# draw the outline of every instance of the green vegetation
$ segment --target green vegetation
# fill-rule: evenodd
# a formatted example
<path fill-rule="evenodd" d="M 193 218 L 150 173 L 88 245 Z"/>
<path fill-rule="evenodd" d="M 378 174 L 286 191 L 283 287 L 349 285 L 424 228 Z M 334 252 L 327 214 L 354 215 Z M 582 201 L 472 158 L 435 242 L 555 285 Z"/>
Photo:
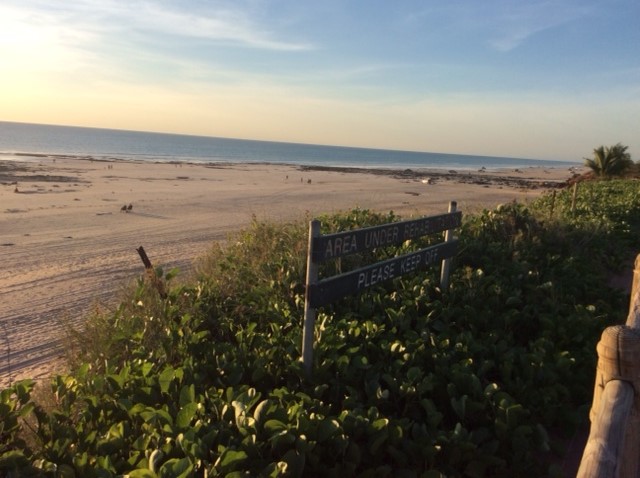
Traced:
<path fill-rule="evenodd" d="M 585 165 L 591 169 L 598 177 L 606 177 L 621 176 L 634 165 L 629 153 L 627 152 L 628 146 L 623 146 L 620 142 L 612 146 L 601 146 L 593 150 L 593 158 L 585 158 Z"/>
<path fill-rule="evenodd" d="M 554 461 L 563 454 L 558 433 L 568 436 L 586 418 L 593 389 L 596 343 L 605 326 L 625 319 L 628 298 L 606 286 L 608 275 L 625 267 L 639 250 L 640 190 L 638 182 L 617 180 L 580 184 L 574 206 L 570 189 L 526 205 L 513 203 L 465 217 L 448 292 L 439 290 L 436 270 L 396 279 L 359 296 L 348 297 L 318 312 L 314 375 L 306 381 L 299 361 L 302 323 L 307 225 L 255 223 L 223 246 L 215 245 L 199 267 L 195 279 L 179 286 L 173 270 L 164 276 L 169 294 L 163 299 L 142 279 L 114 314 L 92 316 L 76 344 L 78 361 L 72 373 L 52 380 L 49 400 L 35 400 L 33 381 L 20 381 L 0 394 L 0 473 L 8 476 L 129 477 L 245 476 L 480 477 L 560 476 Z M 397 220 L 395 215 L 358 210 L 322 218 L 324 233 Z M 322 270 L 320 276 L 357 266 L 359 261 L 382 258 L 441 240 L 438 236 L 372 252 L 370 258 L 349 257 Z"/>

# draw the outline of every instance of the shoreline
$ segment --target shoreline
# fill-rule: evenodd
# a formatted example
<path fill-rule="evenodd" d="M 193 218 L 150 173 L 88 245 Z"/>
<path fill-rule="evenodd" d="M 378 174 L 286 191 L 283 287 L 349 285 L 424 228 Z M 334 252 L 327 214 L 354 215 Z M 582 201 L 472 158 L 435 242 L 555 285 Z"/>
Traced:
<path fill-rule="evenodd" d="M 22 163 L 31 164 L 49 159 L 55 163 L 56 160 L 69 161 L 84 161 L 102 163 L 153 165 L 195 166 L 216 169 L 259 166 L 293 168 L 302 172 L 309 171 L 316 171 L 381 175 L 389 175 L 397 178 L 414 179 L 428 178 L 454 180 L 464 183 L 480 182 L 484 184 L 500 184 L 513 187 L 545 187 L 552 188 L 564 183 L 586 171 L 585 167 L 577 163 L 571 166 L 565 165 L 532 166 L 480 168 L 465 167 L 459 168 L 424 166 L 403 167 L 399 166 L 347 166 L 258 161 L 245 162 L 225 161 L 184 161 L 170 160 L 164 161 L 114 157 L 96 157 L 89 155 L 77 155 L 46 153 L 10 153 L 18 158 L 10 159 L 0 159 L 0 174 L 2 174 L 4 164 L 13 164 Z M 552 177 L 548 180 L 540 176 L 541 172 Z M 0 183 L 3 183 L 1 175 Z"/>
<path fill-rule="evenodd" d="M 543 168 L 536 166 L 530 166 L 522 168 L 508 168 L 490 169 L 482 168 L 478 170 L 461 169 L 415 168 L 371 168 L 349 167 L 317 166 L 298 166 L 302 171 L 331 171 L 349 173 L 362 173 L 378 175 L 388 175 L 398 179 L 445 180 L 468 184 L 496 185 L 519 188 L 555 188 L 565 186 L 569 180 L 580 175 L 577 168 L 568 168 L 569 178 L 559 177 L 553 175 L 554 179 L 540 177 L 540 169 L 546 174 L 551 175 L 551 171 L 564 173 L 565 168 Z M 528 171 L 532 175 L 526 176 Z"/>
<path fill-rule="evenodd" d="M 548 190 L 564 186 L 576 171 L 530 167 L 515 170 L 460 172 L 436 170 L 318 167 L 261 163 L 152 163 L 141 161 L 39 157 L 25 161 L 0 161 L 0 258 L 4 266 L 0 273 L 0 328 L 6 340 L 0 342 L 0 387 L 21 378 L 43 379 L 63 370 L 60 351 L 65 324 L 78 325 L 97 308 L 109 310 L 119 302 L 124 287 L 145 273 L 136 249 L 143 245 L 153 264 L 168 270 L 175 267 L 187 274 L 195 260 L 214 242 L 225 241 L 229 234 L 245 228 L 255 219 L 284 222 L 359 208 L 383 212 L 392 211 L 404 218 L 446 212 L 450 201 L 456 201 L 463 215 L 514 200 L 528 202 Z M 122 208 L 131 205 L 129 212 Z"/>
<path fill-rule="evenodd" d="M 176 164 L 215 167 L 234 166 L 267 165 L 316 170 L 336 170 L 348 172 L 356 172 L 377 171 L 381 174 L 387 173 L 400 173 L 406 171 L 412 171 L 419 174 L 430 173 L 438 174 L 457 173 L 463 174 L 476 172 L 495 173 L 532 169 L 559 170 L 583 170 L 583 163 L 554 160 L 535 160 L 538 164 L 524 164 L 507 166 L 503 165 L 497 166 L 457 166 L 411 165 L 392 164 L 394 165 L 348 164 L 325 164 L 279 161 L 257 161 L 253 160 L 241 161 L 213 159 L 207 160 L 198 160 L 194 158 L 181 160 L 171 159 L 162 160 L 157 157 L 150 157 L 143 159 L 113 155 L 70 154 L 39 152 L 0 152 L 0 164 L 5 161 L 14 162 L 31 162 L 49 159 L 93 161 L 98 162 L 127 162 L 145 164 Z M 446 153 L 442 156 L 460 156 Z M 486 157 L 489 162 L 494 158 Z M 532 161 L 523 158 L 522 161 Z"/>

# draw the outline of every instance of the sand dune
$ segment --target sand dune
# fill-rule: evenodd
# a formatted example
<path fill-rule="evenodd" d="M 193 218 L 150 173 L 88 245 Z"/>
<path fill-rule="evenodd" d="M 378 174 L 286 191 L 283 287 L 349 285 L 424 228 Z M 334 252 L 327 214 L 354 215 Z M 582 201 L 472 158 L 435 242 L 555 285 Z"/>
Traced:
<path fill-rule="evenodd" d="M 154 264 L 188 270 L 194 257 L 203 252 L 211 242 L 224 240 L 229 233 L 245 227 L 254 217 L 279 221 L 296 219 L 358 207 L 398 213 L 405 217 L 446 212 L 449 201 L 456 200 L 463 213 L 513 200 L 528 201 L 573 174 L 567 170 L 534 168 L 493 172 L 460 172 L 356 170 L 341 168 L 303 168 L 285 165 L 252 164 L 186 165 L 43 157 L 0 162 L 0 380 L 0 386 L 21 378 L 44 378 L 64 368 L 60 348 L 64 321 L 79 325 L 96 304 L 112 306 L 122 286 L 139 276 L 145 271 L 135 248 L 143 246 Z M 132 207 L 128 213 L 120 210 L 130 203 Z"/>

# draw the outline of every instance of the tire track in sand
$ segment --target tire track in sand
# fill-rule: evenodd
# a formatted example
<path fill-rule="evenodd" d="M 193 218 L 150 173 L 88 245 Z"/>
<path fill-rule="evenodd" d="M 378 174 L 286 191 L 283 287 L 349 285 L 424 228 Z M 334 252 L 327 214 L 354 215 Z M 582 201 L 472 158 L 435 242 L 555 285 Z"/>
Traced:
<path fill-rule="evenodd" d="M 79 327 L 97 304 L 107 307 L 114 306 L 120 301 L 121 291 L 127 283 L 143 274 L 144 268 L 135 249 L 141 245 L 145 247 L 154 265 L 161 265 L 167 270 L 174 267 L 186 272 L 191 268 L 193 258 L 206 249 L 207 245 L 218 239 L 223 239 L 231 227 L 217 228 L 204 224 L 198 227 L 173 221 L 164 222 L 155 220 L 143 227 L 137 224 L 128 229 L 120 227 L 116 236 L 108 227 L 87 237 L 72 237 L 49 242 L 31 238 L 26 243 L 0 249 L 0 262 L 3 266 L 0 276 L 0 365 L 0 388 L 17 379 L 28 378 L 43 379 L 64 368 L 61 360 L 64 328 L 69 325 Z M 25 253 L 30 257 L 28 262 L 21 261 Z M 20 248 L 20 253 L 16 255 L 16 248 Z"/>

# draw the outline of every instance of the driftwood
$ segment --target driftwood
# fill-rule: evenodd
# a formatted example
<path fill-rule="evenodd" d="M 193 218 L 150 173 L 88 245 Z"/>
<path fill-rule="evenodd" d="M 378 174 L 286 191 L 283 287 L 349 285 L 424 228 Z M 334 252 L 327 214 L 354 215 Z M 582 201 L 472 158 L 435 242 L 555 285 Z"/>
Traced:
<path fill-rule="evenodd" d="M 600 341 L 597 346 L 598 358 L 593 402 L 590 417 L 592 423 L 589 438 L 585 448 L 577 477 L 582 478 L 599 478 L 603 477 L 620 478 L 640 478 L 640 402 L 640 385 L 640 254 L 635 263 L 629 311 L 626 324 L 607 328 L 603 333 Z"/>

